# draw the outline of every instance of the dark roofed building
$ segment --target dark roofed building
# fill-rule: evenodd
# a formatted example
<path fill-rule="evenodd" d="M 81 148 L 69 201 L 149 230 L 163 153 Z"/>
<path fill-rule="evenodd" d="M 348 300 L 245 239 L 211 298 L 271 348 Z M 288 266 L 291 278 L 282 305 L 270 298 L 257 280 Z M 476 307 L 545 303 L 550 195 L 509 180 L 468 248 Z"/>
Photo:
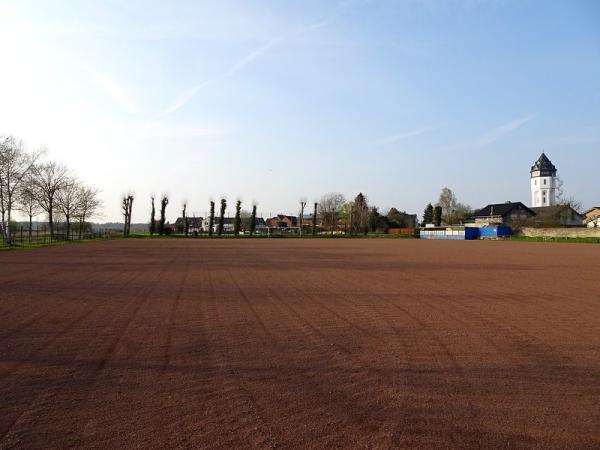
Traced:
<path fill-rule="evenodd" d="M 521 202 L 504 202 L 506 203 L 493 204 L 489 204 L 483 208 L 475 211 L 472 218 L 475 222 L 492 224 L 495 223 L 503 223 L 511 225 L 522 224 L 533 218 L 536 214 L 534 211 L 526 206 Z"/>
<path fill-rule="evenodd" d="M 199 232 L 203 230 L 203 217 L 186 217 L 188 226 L 188 231 L 192 233 L 195 232 Z M 175 222 L 175 229 L 179 232 L 184 232 L 184 223 L 182 217 L 178 217 Z"/>
<path fill-rule="evenodd" d="M 294 216 L 290 216 L 282 214 L 278 214 L 277 216 L 267 219 L 266 224 L 271 228 L 287 228 L 298 227 L 298 217 Z"/>

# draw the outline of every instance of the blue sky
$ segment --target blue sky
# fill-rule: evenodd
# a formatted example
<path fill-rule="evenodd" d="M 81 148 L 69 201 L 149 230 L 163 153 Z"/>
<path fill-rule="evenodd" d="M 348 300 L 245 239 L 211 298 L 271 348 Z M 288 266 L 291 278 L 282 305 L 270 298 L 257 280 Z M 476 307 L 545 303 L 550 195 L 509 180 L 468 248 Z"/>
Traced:
<path fill-rule="evenodd" d="M 262 213 L 295 213 L 301 196 L 312 202 L 331 190 L 352 197 L 360 191 L 383 210 L 392 206 L 421 214 L 426 202 L 435 201 L 443 185 L 453 189 L 461 201 L 475 207 L 508 200 L 530 203 L 529 168 L 543 149 L 559 169 L 566 191 L 587 206 L 600 203 L 600 3 L 593 1 L 309 1 L 85 1 L 0 1 L 0 51 L 4 60 L 0 74 L 0 134 L 11 133 L 22 137 L 31 148 L 47 145 L 49 157 L 70 165 L 83 180 L 101 188 L 106 208 L 103 220 L 120 219 L 119 196 L 129 190 L 135 192 L 134 221 L 146 221 L 150 193 L 171 195 L 170 218 L 174 219 L 183 200 L 188 200 L 189 210 L 204 215 L 210 198 L 257 202 Z"/>

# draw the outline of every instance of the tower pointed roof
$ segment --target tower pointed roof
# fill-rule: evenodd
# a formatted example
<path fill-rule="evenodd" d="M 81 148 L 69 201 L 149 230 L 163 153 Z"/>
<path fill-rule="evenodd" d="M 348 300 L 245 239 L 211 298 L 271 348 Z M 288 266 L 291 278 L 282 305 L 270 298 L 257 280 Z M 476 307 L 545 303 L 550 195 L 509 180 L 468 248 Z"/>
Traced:
<path fill-rule="evenodd" d="M 548 157 L 547 157 L 543 151 L 541 155 L 531 168 L 531 174 L 535 171 L 539 171 L 541 176 L 554 176 L 557 170 Z"/>

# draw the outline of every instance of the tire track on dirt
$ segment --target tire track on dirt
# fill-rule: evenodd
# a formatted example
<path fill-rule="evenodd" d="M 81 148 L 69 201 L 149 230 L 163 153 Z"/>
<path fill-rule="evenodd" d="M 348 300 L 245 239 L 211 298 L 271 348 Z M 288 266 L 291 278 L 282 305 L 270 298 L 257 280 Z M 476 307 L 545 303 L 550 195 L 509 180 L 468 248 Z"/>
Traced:
<path fill-rule="evenodd" d="M 495 317 L 490 313 L 485 314 L 467 307 L 455 299 L 443 295 L 444 300 L 453 304 L 460 309 L 488 326 L 492 327 L 501 332 L 503 336 L 514 343 L 512 347 L 524 357 L 529 360 L 533 354 L 539 362 L 548 366 L 554 366 L 558 364 L 563 364 L 566 360 L 573 362 L 571 358 L 566 355 L 556 353 L 556 350 L 552 346 L 511 322 Z"/>
<path fill-rule="evenodd" d="M 165 353 L 163 357 L 163 362 L 161 366 L 161 372 L 163 373 L 167 370 L 171 363 L 172 355 L 172 349 L 173 329 L 176 325 L 175 319 L 181 300 L 183 292 L 186 287 L 186 283 L 189 275 L 190 267 L 190 262 L 189 258 L 186 258 L 185 266 L 183 270 L 183 275 L 177 287 L 177 290 L 174 301 L 170 310 L 166 326 L 167 328 L 167 334 L 165 346 Z"/>
<path fill-rule="evenodd" d="M 365 372 L 377 378 L 382 374 L 377 371 L 373 371 L 365 361 L 357 354 L 340 345 L 322 332 L 305 317 L 297 313 L 264 279 L 257 279 L 258 274 L 247 275 L 246 270 L 244 280 L 251 280 L 255 287 L 260 286 L 257 292 L 266 290 L 267 295 L 260 297 L 262 301 L 269 298 L 269 304 L 264 306 L 265 310 L 271 311 L 277 309 L 287 319 L 276 322 L 279 326 L 285 328 L 284 334 L 288 334 L 291 329 L 299 330 L 304 336 L 315 344 L 314 351 L 308 360 L 297 361 L 297 356 L 284 345 L 275 345 L 276 355 L 273 356 L 278 363 L 286 367 L 294 367 L 295 374 L 292 378 L 297 384 L 285 384 L 282 388 L 287 389 L 306 384 L 310 378 L 310 372 L 315 369 L 331 367 L 337 367 L 335 384 L 331 384 L 329 378 L 316 378 L 310 384 L 310 389 L 304 393 L 304 402 L 311 398 L 310 406 L 319 405 L 314 413 L 315 419 L 320 417 L 326 411 L 333 412 L 327 417 L 343 418 L 341 422 L 369 427 L 376 426 L 376 421 L 372 418 L 366 420 L 362 413 L 371 399 L 368 394 L 361 389 L 350 389 L 357 381 L 355 375 L 359 367 Z M 300 322 L 309 325 L 310 330 L 316 332 L 317 338 L 312 334 L 306 332 L 306 328 L 299 326 Z M 304 415 L 307 411 L 291 409 L 290 413 L 296 415 Z M 357 412 L 357 403 L 365 406 Z M 327 430 L 327 425 L 323 423 L 323 428 Z M 286 434 L 288 430 L 282 430 L 282 434 Z M 332 352 L 332 347 L 338 350 Z M 324 403 L 321 399 L 328 399 Z"/>
<path fill-rule="evenodd" d="M 82 380 L 87 380 L 87 384 L 92 384 L 106 365 L 110 357 L 114 352 L 130 324 L 148 298 L 153 289 L 160 281 L 168 265 L 163 265 L 159 275 L 153 280 L 155 281 L 140 292 L 142 293 L 127 303 L 123 310 L 127 309 L 131 305 L 136 303 L 133 310 L 129 315 L 122 327 L 120 332 L 112 341 L 102 356 L 99 362 L 94 365 L 91 370 L 87 367 L 87 358 L 81 359 L 81 354 L 94 354 L 88 350 L 104 331 L 108 329 L 116 319 L 116 315 L 91 339 L 86 348 L 81 351 L 70 360 L 69 366 L 74 366 L 65 375 L 62 379 L 67 378 L 77 378 L 76 375 L 79 371 Z M 0 445 L 10 434 L 13 429 L 29 414 L 33 414 L 35 410 L 34 405 L 44 404 L 44 400 L 55 395 L 55 391 L 61 379 L 58 379 L 51 385 L 41 392 L 30 402 L 29 407 L 23 410 L 10 424 L 4 432 L 0 433 Z"/>
<path fill-rule="evenodd" d="M 229 401 L 234 403 L 230 413 L 234 413 L 234 420 L 238 423 L 243 422 L 242 418 L 246 416 L 257 425 L 256 431 L 261 435 L 258 441 L 258 445 L 276 448 L 279 446 L 278 440 L 274 433 L 264 420 L 261 412 L 255 411 L 259 408 L 257 402 L 244 382 L 236 373 L 231 364 L 232 359 L 230 345 L 222 334 L 217 331 L 215 338 L 221 343 L 214 347 L 220 349 L 217 354 L 217 363 L 221 368 L 223 379 L 224 395 L 229 395 Z M 223 319 L 219 313 L 217 289 L 215 287 L 211 267 L 207 265 L 208 280 L 210 296 L 210 307 L 216 323 L 224 330 L 225 328 Z M 235 392 L 235 390 L 230 388 L 228 390 L 228 385 L 238 386 L 240 391 L 241 397 L 231 396 L 230 392 Z"/>
<path fill-rule="evenodd" d="M 313 325 L 309 319 L 299 313 L 272 287 L 271 279 L 259 278 L 255 275 L 246 277 L 267 292 L 266 298 L 271 297 L 278 300 L 274 305 L 284 305 L 287 309 L 287 316 L 306 325 L 321 339 L 321 343 L 328 343 L 324 346 L 325 352 L 316 352 L 319 356 L 323 367 L 331 366 L 334 360 L 339 367 L 347 367 L 347 370 L 339 370 L 336 375 L 336 386 L 329 386 L 311 385 L 311 391 L 318 393 L 320 398 L 327 398 L 328 402 L 323 404 L 323 407 L 335 410 L 335 417 L 347 417 L 352 423 L 368 425 L 368 421 L 358 413 L 353 412 L 357 409 L 357 404 L 368 405 L 368 394 L 354 394 L 349 396 L 347 390 L 342 389 L 342 386 L 350 386 L 356 382 L 352 374 L 356 372 L 357 366 L 362 367 L 362 371 L 369 373 L 377 379 L 386 379 L 389 385 L 398 388 L 397 377 L 403 375 L 403 392 L 410 392 L 411 387 L 415 385 L 416 377 L 412 370 L 409 346 L 405 343 L 403 334 L 391 324 L 388 317 L 378 311 L 374 314 L 366 313 L 353 302 L 353 317 L 362 317 L 366 320 L 360 322 L 369 323 L 369 319 L 378 324 L 382 319 L 398 339 L 404 343 L 404 349 L 403 356 L 409 356 L 401 361 L 387 358 L 397 370 L 391 371 L 372 368 L 372 361 L 361 356 L 361 352 L 355 353 L 340 345 Z M 402 407 L 397 405 L 394 409 L 402 415 L 404 424 L 411 423 L 414 429 L 423 426 L 424 420 L 409 413 L 414 406 L 407 397 Z M 370 420 L 385 426 L 383 422 L 386 412 L 381 410 L 374 413 Z M 376 340 L 378 346 L 387 342 L 384 337 Z M 298 291 L 299 289 L 287 283 L 286 288 Z M 331 352 L 331 345 L 339 350 L 337 354 Z M 314 336 L 306 334 L 307 338 L 314 340 Z M 335 391 L 335 395 L 331 396 L 331 388 Z M 340 355 L 346 357 L 340 360 Z M 303 327 L 296 327 L 304 331 Z M 349 362 L 348 357 L 354 362 Z"/>
<path fill-rule="evenodd" d="M 0 335 L 0 342 L 4 341 L 17 333 L 22 332 L 24 328 L 37 323 L 45 317 L 47 313 L 44 311 L 40 311 L 32 316 L 16 324 L 11 330 Z M 69 295 L 63 295 L 60 301 L 52 304 L 55 310 L 59 310 L 63 305 L 67 304 L 76 298 L 77 296 L 72 293 Z M 67 292 L 71 292 L 70 290 L 75 286 L 82 282 L 80 279 L 73 277 L 71 282 L 66 287 L 61 289 Z M 92 283 L 92 286 L 97 286 L 111 281 L 120 275 L 117 273 L 108 277 L 108 280 L 98 280 Z M 29 303 L 23 306 L 23 310 L 29 307 Z"/>
<path fill-rule="evenodd" d="M 466 387 L 473 395 L 475 392 L 473 384 L 466 375 L 463 367 L 458 361 L 453 353 L 440 336 L 438 332 L 433 327 L 405 308 L 392 301 L 388 298 L 381 296 L 377 292 L 370 291 L 370 295 L 380 300 L 385 302 L 397 310 L 401 312 L 419 326 L 423 332 L 430 336 L 430 337 L 440 349 L 449 363 L 453 370 L 458 376 L 462 385 Z M 469 419 L 469 424 L 475 424 L 479 422 L 478 418 L 479 417 L 470 395 L 467 399 L 467 403 Z M 446 378 L 445 380 L 447 387 L 447 391 L 450 396 L 456 398 L 456 395 L 451 388 L 452 384 Z M 444 367 L 440 360 L 438 362 L 439 367 Z M 352 283 L 359 287 L 354 280 Z M 412 299 L 419 302 L 417 298 Z M 481 430 L 482 423 L 479 427 Z M 404 293 L 400 295 L 404 297 Z M 406 297 L 411 298 L 411 296 Z"/>
<path fill-rule="evenodd" d="M 401 312 L 405 316 L 418 325 L 421 330 L 428 335 L 442 351 L 453 370 L 459 377 L 462 384 L 474 393 L 474 387 L 465 374 L 464 369 L 459 363 L 452 352 L 439 335 L 432 327 L 405 308 L 400 307 L 386 298 L 381 296 L 372 290 L 367 290 L 363 295 L 383 301 Z M 378 311 L 376 302 L 364 302 L 368 309 L 372 310 L 381 320 L 386 323 L 388 327 L 399 340 L 407 355 L 411 354 L 410 346 L 403 333 L 395 327 L 387 317 L 387 312 Z M 348 277 L 343 283 L 345 287 L 349 285 L 355 287 L 352 294 L 344 293 L 343 298 L 353 305 L 355 310 L 365 317 L 370 316 L 365 314 L 365 309 L 351 299 L 364 288 L 352 277 Z M 407 368 L 398 367 L 401 372 L 409 378 L 406 387 L 417 386 L 416 377 L 411 370 L 414 358 L 410 358 L 410 362 Z M 469 397 L 468 404 L 469 423 L 476 423 L 478 415 L 471 399 Z M 400 441 L 400 430 L 396 427 L 393 432 L 391 438 L 392 443 Z M 444 380 L 446 384 L 449 395 L 455 397 L 451 384 L 448 380 Z M 412 417 L 412 421 L 415 426 L 422 425 L 425 420 Z M 330 279 L 326 279 L 332 291 L 339 291 Z M 388 377 L 388 381 L 395 387 L 396 379 Z M 443 369 L 444 363 L 438 359 L 438 366 Z M 379 322 L 375 319 L 374 323 Z"/>
<path fill-rule="evenodd" d="M 66 335 L 78 325 L 92 315 L 102 307 L 105 306 L 104 302 L 95 299 L 95 303 L 92 307 L 85 310 L 78 316 L 73 319 L 49 339 L 48 338 L 42 346 L 33 350 L 29 353 L 19 359 L 26 361 L 50 348 L 54 343 Z M 24 362 L 22 361 L 16 363 L 10 368 L 0 373 L 0 380 L 11 374 L 15 373 Z M 129 283 L 140 277 L 140 274 L 135 272 L 131 272 L 128 280 L 124 281 L 124 283 Z M 110 282 L 119 276 L 117 274 L 104 282 L 108 283 Z M 88 289 L 93 290 L 95 286 L 92 286 Z"/>

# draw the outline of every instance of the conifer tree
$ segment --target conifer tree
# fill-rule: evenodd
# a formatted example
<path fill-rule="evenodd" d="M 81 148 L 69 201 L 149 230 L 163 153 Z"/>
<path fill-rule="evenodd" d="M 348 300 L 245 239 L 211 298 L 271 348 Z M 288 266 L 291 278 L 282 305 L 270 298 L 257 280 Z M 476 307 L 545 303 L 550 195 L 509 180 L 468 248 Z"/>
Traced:
<path fill-rule="evenodd" d="M 437 206 L 434 208 L 433 215 L 433 222 L 438 228 L 441 224 L 442 218 L 442 212 L 443 210 L 441 206 Z"/>
<path fill-rule="evenodd" d="M 433 223 L 433 215 L 434 211 L 433 207 L 431 203 L 429 203 L 426 207 L 424 211 L 423 218 L 423 223 L 425 224 L 429 224 Z"/>

